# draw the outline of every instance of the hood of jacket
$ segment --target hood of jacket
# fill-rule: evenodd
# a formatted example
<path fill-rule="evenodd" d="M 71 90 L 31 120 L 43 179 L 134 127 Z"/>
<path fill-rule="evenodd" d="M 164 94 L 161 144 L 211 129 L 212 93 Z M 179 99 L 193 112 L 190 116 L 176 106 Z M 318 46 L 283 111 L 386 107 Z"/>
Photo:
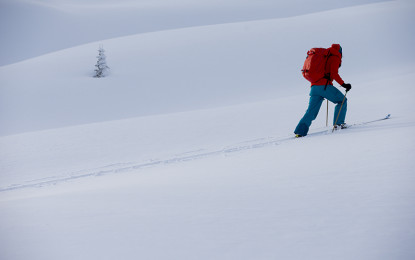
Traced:
<path fill-rule="evenodd" d="M 341 48 L 340 44 L 331 44 L 333 45 L 329 48 L 330 52 L 331 55 L 339 57 L 341 60 L 342 58 Z"/>

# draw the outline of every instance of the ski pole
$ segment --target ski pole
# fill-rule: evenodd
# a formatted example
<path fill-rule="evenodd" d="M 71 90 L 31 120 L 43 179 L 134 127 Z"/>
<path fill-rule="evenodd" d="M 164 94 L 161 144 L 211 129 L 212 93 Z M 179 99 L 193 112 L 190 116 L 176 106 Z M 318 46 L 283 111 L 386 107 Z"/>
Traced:
<path fill-rule="evenodd" d="M 324 90 L 326 91 L 328 85 L 330 81 L 330 73 L 329 73 L 325 75 L 325 78 L 327 78 L 327 81 L 325 85 Z M 328 127 L 328 98 L 327 100 L 327 106 L 326 121 L 326 127 Z M 328 59 L 327 58 L 326 63 L 325 67 L 327 64 Z"/>
<path fill-rule="evenodd" d="M 328 99 L 327 101 L 327 106 L 326 119 L 326 127 L 328 127 Z"/>
<path fill-rule="evenodd" d="M 346 92 L 343 99 L 342 103 L 337 116 L 335 122 L 334 126 L 333 127 L 332 132 L 334 132 L 335 128 L 336 127 L 339 116 L 342 109 L 342 107 L 346 98 L 347 92 L 346 90 Z"/>

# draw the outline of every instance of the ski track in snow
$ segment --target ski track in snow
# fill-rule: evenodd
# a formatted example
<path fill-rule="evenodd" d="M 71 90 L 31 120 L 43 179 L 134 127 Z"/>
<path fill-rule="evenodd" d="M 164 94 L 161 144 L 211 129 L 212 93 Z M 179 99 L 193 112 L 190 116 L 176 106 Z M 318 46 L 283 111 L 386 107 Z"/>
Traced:
<path fill-rule="evenodd" d="M 173 164 L 201 159 L 214 156 L 223 156 L 244 151 L 279 145 L 288 141 L 297 139 L 291 135 L 290 136 L 280 137 L 257 138 L 257 139 L 240 142 L 236 144 L 227 146 L 221 149 L 210 151 L 206 151 L 206 149 L 197 149 L 188 152 L 184 152 L 170 158 L 163 159 L 149 160 L 147 162 L 135 163 L 118 163 L 92 169 L 83 170 L 68 174 L 65 176 L 60 175 L 47 177 L 33 180 L 20 184 L 14 184 L 4 187 L 0 187 L 0 192 L 10 191 L 20 189 L 37 187 L 37 188 L 49 185 L 55 185 L 60 183 L 83 178 L 130 172 L 146 168 Z M 332 134 L 332 129 L 324 127 L 315 130 L 302 139 L 317 136 Z M 351 125 L 353 128 L 358 127 L 363 127 L 368 124 L 385 120 L 390 118 L 390 114 L 384 118 L 375 120 L 353 124 Z M 340 132 L 343 130 L 339 130 L 335 132 Z"/>
<path fill-rule="evenodd" d="M 48 185 L 55 185 L 59 183 L 88 177 L 99 176 L 128 172 L 156 166 L 160 166 L 189 161 L 220 155 L 227 155 L 233 153 L 276 145 L 286 141 L 294 139 L 294 137 L 287 137 L 283 138 L 264 138 L 261 140 L 269 140 L 256 143 L 242 145 L 245 143 L 249 143 L 253 141 L 247 141 L 234 146 L 229 146 L 220 150 L 206 151 L 203 149 L 196 150 L 197 154 L 194 151 L 182 153 L 182 156 L 175 156 L 170 158 L 157 160 L 149 160 L 148 162 L 138 163 L 122 163 L 91 169 L 70 174 L 65 177 L 60 176 L 56 177 L 53 176 L 45 178 L 28 181 L 23 184 L 15 184 L 5 187 L 0 187 L 0 192 L 10 191 L 13 190 L 34 187 L 42 187 Z"/>

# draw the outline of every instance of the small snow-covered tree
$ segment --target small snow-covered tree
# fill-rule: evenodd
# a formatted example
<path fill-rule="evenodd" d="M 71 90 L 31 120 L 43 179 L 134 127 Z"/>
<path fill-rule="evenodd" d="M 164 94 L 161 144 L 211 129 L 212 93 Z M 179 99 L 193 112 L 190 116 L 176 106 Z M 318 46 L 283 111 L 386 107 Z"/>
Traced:
<path fill-rule="evenodd" d="M 107 76 L 108 74 L 109 67 L 107 66 L 106 59 L 105 50 L 104 50 L 102 45 L 101 44 L 98 51 L 99 53 L 97 57 L 98 58 L 97 62 L 95 66 L 96 67 L 95 72 L 95 76 L 93 76 L 98 78 Z"/>

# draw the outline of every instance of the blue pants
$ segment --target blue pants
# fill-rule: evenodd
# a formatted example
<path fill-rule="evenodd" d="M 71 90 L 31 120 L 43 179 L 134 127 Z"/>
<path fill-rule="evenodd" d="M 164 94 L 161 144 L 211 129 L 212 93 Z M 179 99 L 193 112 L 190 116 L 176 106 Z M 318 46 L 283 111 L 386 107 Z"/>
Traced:
<path fill-rule="evenodd" d="M 313 120 L 315 120 L 318 114 L 323 101 L 326 99 L 336 104 L 333 121 L 333 125 L 336 123 L 338 125 L 343 124 L 345 120 L 347 109 L 347 98 L 345 98 L 337 122 L 335 122 L 341 106 L 344 96 L 337 88 L 332 85 L 327 85 L 326 91 L 324 90 L 325 86 L 323 85 L 316 85 L 311 87 L 309 105 L 307 110 L 305 114 L 298 124 L 294 132 L 294 133 L 302 136 L 306 136 L 309 130 L 309 128 Z"/>

